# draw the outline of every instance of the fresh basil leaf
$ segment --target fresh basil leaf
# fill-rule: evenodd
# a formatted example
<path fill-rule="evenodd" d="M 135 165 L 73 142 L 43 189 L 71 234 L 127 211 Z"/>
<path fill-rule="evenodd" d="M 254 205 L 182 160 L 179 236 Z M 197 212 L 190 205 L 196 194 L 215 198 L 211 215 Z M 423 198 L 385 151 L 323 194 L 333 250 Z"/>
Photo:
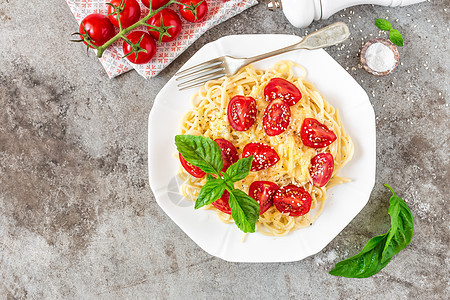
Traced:
<path fill-rule="evenodd" d="M 195 209 L 197 209 L 206 205 L 210 204 L 215 201 L 219 199 L 221 197 L 225 190 L 225 182 L 221 179 L 216 179 L 214 178 L 210 175 L 208 175 L 207 181 L 206 183 L 202 188 L 199 194 L 195 204 Z"/>
<path fill-rule="evenodd" d="M 254 155 L 248 157 L 240 159 L 229 167 L 226 172 L 232 182 L 236 182 L 243 179 L 248 176 L 252 163 Z"/>
<path fill-rule="evenodd" d="M 398 46 L 402 47 L 404 45 L 403 38 L 401 34 L 398 30 L 394 29 L 391 29 L 389 33 L 389 37 L 392 43 L 393 43 Z"/>
<path fill-rule="evenodd" d="M 186 161 L 195 166 L 198 167 L 205 172 L 220 175 L 219 171 L 220 172 L 223 166 L 222 154 L 220 149 L 216 142 L 211 139 L 204 137 L 200 136 L 186 135 L 176 135 L 175 138 L 175 142 L 177 149 L 181 154 Z"/>
<path fill-rule="evenodd" d="M 381 30 L 385 31 L 389 31 L 393 28 L 390 22 L 384 19 L 376 19 L 375 25 Z"/>
<path fill-rule="evenodd" d="M 242 191 L 237 189 L 227 190 L 230 192 L 229 205 L 231 209 L 231 215 L 239 229 L 246 233 L 249 232 L 255 232 L 255 225 L 259 218 L 260 208 L 258 203 L 252 198 Z"/>
<path fill-rule="evenodd" d="M 396 254 L 409 245 L 412 239 L 414 228 L 414 222 L 412 214 L 409 208 L 405 202 L 399 197 L 395 193 L 389 185 L 385 184 L 385 186 L 389 188 L 393 194 L 390 198 L 390 204 L 388 212 L 391 218 L 391 227 L 388 234 L 385 246 L 383 250 L 382 257 L 382 261 L 385 261 L 391 258 Z"/>
<path fill-rule="evenodd" d="M 402 250 L 411 242 L 414 228 L 414 221 L 410 210 L 405 202 L 399 197 L 395 193 L 389 185 L 384 185 L 389 188 L 393 194 L 390 199 L 390 205 L 388 211 L 391 218 L 391 227 L 387 233 L 373 238 L 369 241 L 359 254 L 342 261 L 336 264 L 334 269 L 329 272 L 332 275 L 353 278 L 365 278 L 373 275 L 377 273 L 389 263 L 393 256 Z"/>
<path fill-rule="evenodd" d="M 387 232 L 386 234 L 380 235 L 370 239 L 361 252 L 354 256 L 337 263 L 333 269 L 328 273 L 335 276 L 340 276 L 350 278 L 367 278 L 377 273 L 389 263 L 390 259 L 381 264 L 381 256 L 382 250 L 386 242 Z"/>

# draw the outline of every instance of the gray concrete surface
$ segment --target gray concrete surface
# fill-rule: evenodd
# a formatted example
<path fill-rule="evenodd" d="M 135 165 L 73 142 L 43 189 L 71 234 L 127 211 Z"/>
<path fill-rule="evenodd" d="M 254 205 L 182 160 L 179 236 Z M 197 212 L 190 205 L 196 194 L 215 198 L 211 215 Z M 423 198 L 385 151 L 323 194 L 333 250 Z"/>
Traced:
<path fill-rule="evenodd" d="M 155 79 L 146 81 L 133 71 L 110 81 L 94 55 L 86 57 L 83 46 L 67 42 L 77 27 L 65 0 L 0 0 L 0 299 L 193 299 L 221 298 L 228 299 L 257 298 L 350 299 L 449 299 L 449 225 L 448 221 L 449 155 L 449 19 L 450 1 L 438 0 L 402 8 L 363 6 L 342 11 L 328 20 L 317 22 L 305 29 L 295 29 L 279 14 L 266 12 L 264 1 L 240 15 L 209 31 Z M 349 22 L 353 36 L 343 47 L 333 47 L 327 50 L 367 90 L 376 113 L 377 127 L 377 169 L 376 184 L 366 207 L 323 251 L 302 261 L 278 264 L 248 264 L 228 263 L 207 254 L 185 235 L 155 203 L 147 178 L 147 118 L 157 92 L 182 64 L 204 44 L 225 35 L 245 33 L 283 33 L 303 35 L 335 21 Z M 359 280 L 333 277 L 327 273 L 336 262 L 358 252 L 370 237 L 385 232 L 390 224 L 387 212 L 389 191 L 382 186 L 387 182 L 409 203 L 415 218 L 415 233 L 412 244 L 394 258 L 386 268 L 371 278 Z M 377 79 L 358 67 L 358 52 L 363 42 L 380 33 L 373 24 L 376 17 L 388 17 L 404 35 L 406 46 L 400 49 L 401 64 L 393 74 Z"/>

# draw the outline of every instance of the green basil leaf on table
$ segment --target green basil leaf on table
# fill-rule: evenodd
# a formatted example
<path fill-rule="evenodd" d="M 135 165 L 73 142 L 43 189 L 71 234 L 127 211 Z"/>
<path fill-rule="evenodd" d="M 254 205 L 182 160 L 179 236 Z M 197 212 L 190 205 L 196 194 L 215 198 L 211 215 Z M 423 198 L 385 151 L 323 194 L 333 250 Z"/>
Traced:
<path fill-rule="evenodd" d="M 412 214 L 409 208 L 405 202 L 399 197 L 395 193 L 389 185 L 385 184 L 385 186 L 389 188 L 393 194 L 390 198 L 390 205 L 388 211 L 391 218 L 391 227 L 388 233 L 386 244 L 383 250 L 382 257 L 384 261 L 390 258 L 396 254 L 409 245 L 412 239 L 414 228 L 414 222 Z"/>
<path fill-rule="evenodd" d="M 367 243 L 360 253 L 354 256 L 337 263 L 333 269 L 329 273 L 332 275 L 353 278 L 364 278 L 369 277 L 377 273 L 389 263 L 393 256 L 410 244 L 413 235 L 414 225 L 413 217 L 410 210 L 405 202 L 399 197 L 395 193 L 391 187 L 386 184 L 384 185 L 389 188 L 393 194 L 390 199 L 390 205 L 388 211 L 391 218 L 391 227 L 385 234 L 374 237 Z"/>
<path fill-rule="evenodd" d="M 211 139 L 204 137 L 200 136 L 186 135 L 177 135 L 175 138 L 175 142 L 177 149 L 181 154 L 186 161 L 193 165 L 198 167 L 206 173 L 215 174 L 219 175 L 221 170 L 223 166 L 222 154 L 219 146 Z"/>
<path fill-rule="evenodd" d="M 385 31 L 389 31 L 389 30 L 393 29 L 393 28 L 390 22 L 384 19 L 376 19 L 375 25 L 381 30 Z"/>
<path fill-rule="evenodd" d="M 389 33 L 389 38 L 391 41 L 393 43 L 398 46 L 402 47 L 404 45 L 403 38 L 401 34 L 398 30 L 394 29 L 391 29 Z"/>
<path fill-rule="evenodd" d="M 260 208 L 258 203 L 252 198 L 242 191 L 237 189 L 232 189 L 234 190 L 229 190 L 230 194 L 229 203 L 231 210 L 231 215 L 239 229 L 246 233 L 251 232 L 255 232 L 255 225 L 259 218 Z"/>
<path fill-rule="evenodd" d="M 221 197 L 224 192 L 226 187 L 225 182 L 221 179 L 215 179 L 212 175 L 208 175 L 206 184 L 202 188 L 196 200 L 195 205 L 195 210 L 216 201 Z"/>
<path fill-rule="evenodd" d="M 248 157 L 239 160 L 235 163 L 230 166 L 227 170 L 226 173 L 229 177 L 232 182 L 236 182 L 243 179 L 249 175 L 249 174 L 253 159 L 253 155 Z"/>
<path fill-rule="evenodd" d="M 384 263 L 381 263 L 383 249 L 385 245 L 387 233 L 370 239 L 361 252 L 354 256 L 337 263 L 333 269 L 329 273 L 335 276 L 340 276 L 350 278 L 367 278 L 377 273 L 386 266 L 390 259 Z"/>

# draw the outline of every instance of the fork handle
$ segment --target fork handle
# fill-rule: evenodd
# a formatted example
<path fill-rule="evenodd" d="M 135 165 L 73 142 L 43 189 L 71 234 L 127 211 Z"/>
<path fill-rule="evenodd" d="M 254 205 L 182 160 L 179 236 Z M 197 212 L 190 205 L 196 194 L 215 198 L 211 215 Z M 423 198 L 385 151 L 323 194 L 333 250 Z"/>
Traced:
<path fill-rule="evenodd" d="M 249 64 L 250 63 L 287 52 L 300 49 L 306 49 L 310 50 L 322 48 L 334 45 L 340 43 L 344 41 L 349 37 L 350 33 L 348 28 L 346 24 L 342 22 L 337 22 L 321 29 L 306 36 L 299 43 L 280 49 L 267 53 L 249 58 L 247 58 Z"/>

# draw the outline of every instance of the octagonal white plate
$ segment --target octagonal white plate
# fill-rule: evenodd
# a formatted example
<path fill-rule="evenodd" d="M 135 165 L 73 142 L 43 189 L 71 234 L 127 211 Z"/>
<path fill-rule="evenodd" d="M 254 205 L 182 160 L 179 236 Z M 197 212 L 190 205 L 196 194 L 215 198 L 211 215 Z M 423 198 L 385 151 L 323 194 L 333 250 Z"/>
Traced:
<path fill-rule="evenodd" d="M 191 107 L 190 97 L 196 90 L 178 91 L 173 77 L 157 95 L 149 117 L 148 159 L 150 185 L 158 204 L 177 225 L 195 242 L 208 253 L 228 261 L 241 262 L 284 262 L 301 260 L 322 250 L 361 210 L 367 202 L 375 181 L 376 148 L 375 119 L 373 110 L 366 93 L 346 71 L 323 50 L 299 50 L 268 59 L 257 63 L 255 67 L 265 69 L 280 60 L 292 60 L 306 67 L 308 72 L 307 80 L 313 83 L 327 100 L 340 111 L 344 126 L 355 143 L 355 153 L 352 161 L 341 170 L 340 175 L 351 178 L 352 182 L 331 188 L 323 213 L 311 227 L 295 231 L 284 237 L 270 237 L 259 233 L 249 234 L 244 242 L 241 242 L 242 232 L 233 224 L 223 224 L 212 210 L 194 210 L 192 202 L 183 198 L 179 191 L 180 181 L 177 176 L 179 162 L 175 155 L 174 136 L 179 133 L 179 128 L 182 117 Z M 199 50 L 185 65 L 182 69 L 225 54 L 237 57 L 248 57 L 277 49 L 298 42 L 301 38 L 290 35 L 240 35 L 238 36 L 227 36 L 206 45 Z"/>

